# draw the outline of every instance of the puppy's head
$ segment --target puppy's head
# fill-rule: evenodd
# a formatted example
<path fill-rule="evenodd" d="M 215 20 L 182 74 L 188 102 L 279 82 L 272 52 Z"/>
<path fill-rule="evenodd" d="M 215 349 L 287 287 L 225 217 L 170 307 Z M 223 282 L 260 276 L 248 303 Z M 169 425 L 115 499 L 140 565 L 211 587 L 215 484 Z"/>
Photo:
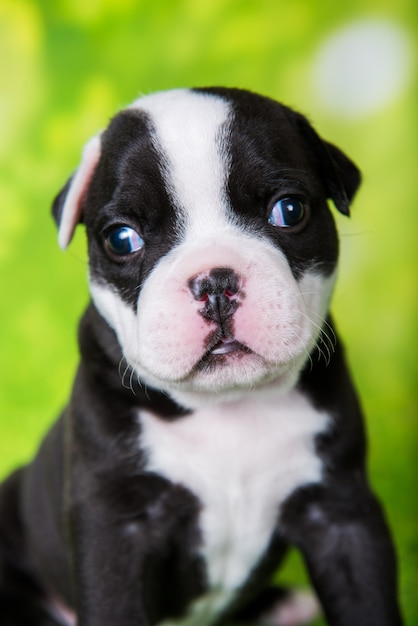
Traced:
<path fill-rule="evenodd" d="M 126 360 L 144 382 L 183 398 L 211 394 L 217 397 L 273 382 L 286 390 L 294 383 L 319 338 L 333 287 L 339 244 L 327 199 L 332 199 L 337 209 L 346 214 L 361 177 L 355 165 L 335 147 L 321 140 L 304 117 L 269 99 L 239 89 L 175 90 L 141 98 L 116 116 L 105 131 L 87 144 L 80 167 L 55 201 L 54 214 L 59 226 L 60 246 L 67 247 L 77 224 L 83 220 L 87 229 L 91 294 L 96 307 L 115 331 Z"/>

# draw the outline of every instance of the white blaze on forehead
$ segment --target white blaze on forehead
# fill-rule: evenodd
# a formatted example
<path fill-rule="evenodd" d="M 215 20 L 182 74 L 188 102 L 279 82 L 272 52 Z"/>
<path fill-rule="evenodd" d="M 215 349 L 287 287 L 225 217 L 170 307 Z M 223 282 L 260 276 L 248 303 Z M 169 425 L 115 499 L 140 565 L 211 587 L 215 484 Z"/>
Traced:
<path fill-rule="evenodd" d="M 223 150 L 223 136 L 230 113 L 230 107 L 226 101 L 213 95 L 184 90 L 174 90 L 144 97 L 134 102 L 131 107 L 145 111 L 150 117 L 155 131 L 155 141 L 167 164 L 166 183 L 185 219 L 188 236 L 193 238 L 194 234 L 216 232 L 225 227 L 227 207 L 225 188 L 229 167 L 228 156 Z"/>

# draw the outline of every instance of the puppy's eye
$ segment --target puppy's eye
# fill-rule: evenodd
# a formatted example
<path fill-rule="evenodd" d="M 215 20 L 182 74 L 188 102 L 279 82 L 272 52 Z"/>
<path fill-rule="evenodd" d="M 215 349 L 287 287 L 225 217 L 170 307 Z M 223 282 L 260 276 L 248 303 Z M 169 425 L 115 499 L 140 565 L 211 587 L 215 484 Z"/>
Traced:
<path fill-rule="evenodd" d="M 295 197 L 286 197 L 275 202 L 268 219 L 269 223 L 277 227 L 285 227 L 283 228 L 294 226 L 300 223 L 305 215 L 305 208 L 302 201 Z"/>
<path fill-rule="evenodd" d="M 116 226 L 108 231 L 105 241 L 106 248 L 108 252 L 119 257 L 124 257 L 140 250 L 144 245 L 144 241 L 140 235 L 135 230 L 128 226 Z"/>

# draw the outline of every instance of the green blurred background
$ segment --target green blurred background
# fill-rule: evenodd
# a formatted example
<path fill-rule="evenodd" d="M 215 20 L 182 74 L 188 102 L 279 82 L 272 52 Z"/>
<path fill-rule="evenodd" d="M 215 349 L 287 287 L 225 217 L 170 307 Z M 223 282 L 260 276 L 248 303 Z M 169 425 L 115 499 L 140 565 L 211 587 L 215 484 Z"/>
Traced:
<path fill-rule="evenodd" d="M 370 442 L 370 474 L 376 491 L 385 503 L 400 557 L 402 601 L 408 626 L 418 624 L 418 601 L 417 392 L 417 178 L 417 97 L 416 64 L 417 6 L 414 0 L 354 0 L 350 2 L 295 0 L 139 0 L 0 0 L 0 477 L 31 457 L 51 421 L 67 399 L 77 361 L 76 324 L 87 300 L 85 246 L 82 228 L 66 255 L 57 248 L 55 228 L 49 211 L 52 198 L 76 166 L 83 143 L 106 124 L 111 114 L 143 93 L 179 86 L 227 85 L 248 88 L 279 99 L 307 114 L 323 136 L 341 146 L 361 166 L 365 182 L 354 204 L 351 220 L 336 215 L 341 234 L 342 251 L 340 279 L 332 306 L 367 413 Z M 287 581 L 300 583 L 305 580 L 300 559 L 293 554 L 283 575 Z"/>

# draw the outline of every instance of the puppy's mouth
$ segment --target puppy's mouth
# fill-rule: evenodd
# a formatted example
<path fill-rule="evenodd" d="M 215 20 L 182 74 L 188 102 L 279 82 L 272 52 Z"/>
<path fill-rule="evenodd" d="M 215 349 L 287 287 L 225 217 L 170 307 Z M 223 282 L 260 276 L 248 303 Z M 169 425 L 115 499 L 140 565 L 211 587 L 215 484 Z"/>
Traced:
<path fill-rule="evenodd" d="M 239 342 L 234 339 L 223 337 L 208 351 L 208 355 L 223 355 L 232 353 L 237 352 L 244 352 L 248 353 L 252 351 L 251 350 Z"/>
<path fill-rule="evenodd" d="M 199 362 L 198 366 L 203 366 L 225 363 L 229 356 L 231 358 L 238 356 L 237 357 L 252 353 L 251 349 L 233 338 L 223 336 L 220 338 L 215 338 Z"/>

